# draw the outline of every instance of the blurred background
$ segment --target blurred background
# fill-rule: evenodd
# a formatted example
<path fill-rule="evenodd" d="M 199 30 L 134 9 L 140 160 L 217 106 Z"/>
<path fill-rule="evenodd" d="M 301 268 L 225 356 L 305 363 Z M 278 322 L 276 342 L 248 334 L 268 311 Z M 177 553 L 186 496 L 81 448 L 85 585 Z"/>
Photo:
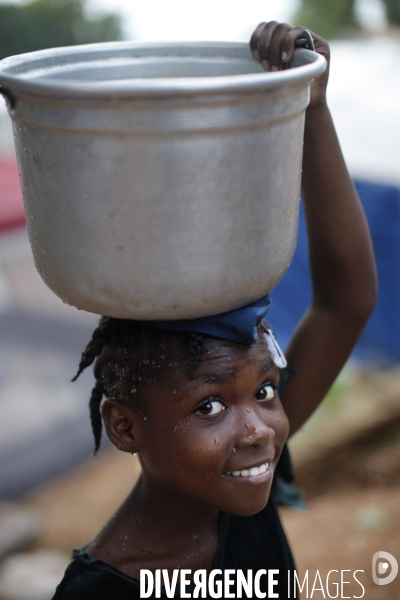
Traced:
<path fill-rule="evenodd" d="M 367 214 L 377 259 L 380 290 L 378 305 L 352 357 L 320 409 L 290 443 L 300 486 L 309 505 L 306 512 L 288 509 L 281 511 L 300 573 L 336 569 L 365 570 L 361 578 L 368 599 L 398 599 L 399 582 L 377 587 L 371 581 L 371 555 L 382 549 L 400 559 L 400 236 L 400 0 L 254 0 L 250 2 L 208 0 L 195 4 L 182 0 L 143 2 L 132 0 L 37 0 L 30 2 L 0 0 L 0 58 L 49 47 L 124 39 L 147 40 L 226 40 L 247 41 L 259 21 L 282 20 L 308 27 L 331 41 L 332 56 L 329 101 L 346 159 Z M 105 442 L 98 458 L 91 458 L 92 442 L 87 403 L 94 378 L 87 372 L 74 385 L 69 382 L 98 318 L 63 304 L 44 286 L 35 269 L 28 243 L 10 120 L 0 98 L 0 581 L 0 600 L 49 600 L 68 562 L 69 550 L 89 542 L 131 488 L 140 470 L 135 459 L 114 450 Z M 310 299 L 304 219 L 301 214 L 298 249 L 289 272 L 273 294 L 274 306 L 269 317 L 284 346 Z M 359 595 L 360 587 L 347 586 L 348 594 Z M 313 598 L 324 597 L 320 591 Z"/>

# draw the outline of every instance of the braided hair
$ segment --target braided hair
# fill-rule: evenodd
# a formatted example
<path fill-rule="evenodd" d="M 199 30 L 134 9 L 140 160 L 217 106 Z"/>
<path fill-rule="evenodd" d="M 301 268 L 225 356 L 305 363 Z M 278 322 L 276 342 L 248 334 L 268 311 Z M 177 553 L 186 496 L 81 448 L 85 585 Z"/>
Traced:
<path fill-rule="evenodd" d="M 133 399 L 138 410 L 142 410 L 142 401 L 141 390 L 148 385 L 157 381 L 165 374 L 167 369 L 172 367 L 172 363 L 178 356 L 188 352 L 188 376 L 194 378 L 194 373 L 202 352 L 205 335 L 194 332 L 179 332 L 157 329 L 138 321 L 125 320 L 108 317 L 102 317 L 81 357 L 78 370 L 72 381 L 76 380 L 85 369 L 96 361 L 94 369 L 95 383 L 91 393 L 89 404 L 91 424 L 95 442 L 94 455 L 99 451 L 102 433 L 102 420 L 100 408 L 103 396 L 123 404 Z"/>

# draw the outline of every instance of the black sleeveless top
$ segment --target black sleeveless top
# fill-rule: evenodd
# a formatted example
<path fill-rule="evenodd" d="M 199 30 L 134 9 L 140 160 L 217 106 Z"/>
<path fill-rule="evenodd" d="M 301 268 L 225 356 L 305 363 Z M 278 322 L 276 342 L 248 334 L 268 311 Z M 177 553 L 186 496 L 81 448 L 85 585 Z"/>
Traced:
<path fill-rule="evenodd" d="M 273 576 L 279 583 L 274 589 L 282 600 L 291 596 L 287 588 L 288 570 L 292 573 L 291 578 L 293 582 L 294 562 L 283 530 L 280 522 L 275 504 L 272 497 L 263 511 L 250 517 L 240 517 L 225 513 L 221 513 L 220 532 L 213 568 L 222 570 L 229 569 L 242 570 L 247 577 L 247 569 L 252 569 L 253 578 L 257 571 L 263 569 L 278 569 L 280 574 Z M 129 576 L 99 559 L 91 559 L 84 549 L 73 551 L 73 559 L 56 591 L 53 600 L 140 600 L 140 583 L 138 579 Z M 268 595 L 267 576 L 263 575 L 260 579 L 260 590 Z M 179 585 L 174 596 L 179 598 Z M 229 590 L 234 591 L 237 587 L 233 585 Z M 161 598 L 166 598 L 165 592 Z M 190 591 L 189 586 L 186 591 Z"/>

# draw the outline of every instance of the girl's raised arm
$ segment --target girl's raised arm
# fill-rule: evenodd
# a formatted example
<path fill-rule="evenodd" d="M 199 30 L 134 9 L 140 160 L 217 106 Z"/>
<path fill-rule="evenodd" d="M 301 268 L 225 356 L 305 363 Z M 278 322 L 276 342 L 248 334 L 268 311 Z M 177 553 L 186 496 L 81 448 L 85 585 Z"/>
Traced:
<path fill-rule="evenodd" d="M 304 423 L 324 397 L 348 358 L 375 306 L 377 295 L 377 280 L 371 240 L 363 209 L 347 170 L 326 100 L 326 88 L 329 72 L 329 48 L 327 43 L 312 32 L 316 50 L 328 60 L 328 70 L 311 85 L 311 100 L 306 115 L 303 161 L 302 185 L 309 244 L 309 256 L 312 284 L 312 301 L 294 333 L 286 352 L 288 363 L 296 371 L 286 384 L 284 403 L 292 434 Z M 252 36 L 251 45 L 254 58 L 273 70 L 282 69 L 284 63 L 291 59 L 295 41 L 302 37 L 304 29 L 273 22 L 259 25 Z"/>

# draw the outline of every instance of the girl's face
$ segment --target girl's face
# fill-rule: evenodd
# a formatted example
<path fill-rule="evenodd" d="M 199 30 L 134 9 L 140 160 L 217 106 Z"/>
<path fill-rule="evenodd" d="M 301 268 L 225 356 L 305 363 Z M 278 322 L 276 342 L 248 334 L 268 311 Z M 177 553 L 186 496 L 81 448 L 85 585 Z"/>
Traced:
<path fill-rule="evenodd" d="M 188 378 L 186 361 L 178 362 L 173 374 L 161 382 L 151 385 L 139 423 L 140 454 L 144 475 L 164 484 L 181 496 L 236 515 L 249 516 L 262 510 L 268 501 L 274 470 L 288 435 L 288 422 L 277 393 L 279 371 L 272 361 L 263 339 L 250 346 L 215 340 L 207 340 L 193 380 Z"/>

